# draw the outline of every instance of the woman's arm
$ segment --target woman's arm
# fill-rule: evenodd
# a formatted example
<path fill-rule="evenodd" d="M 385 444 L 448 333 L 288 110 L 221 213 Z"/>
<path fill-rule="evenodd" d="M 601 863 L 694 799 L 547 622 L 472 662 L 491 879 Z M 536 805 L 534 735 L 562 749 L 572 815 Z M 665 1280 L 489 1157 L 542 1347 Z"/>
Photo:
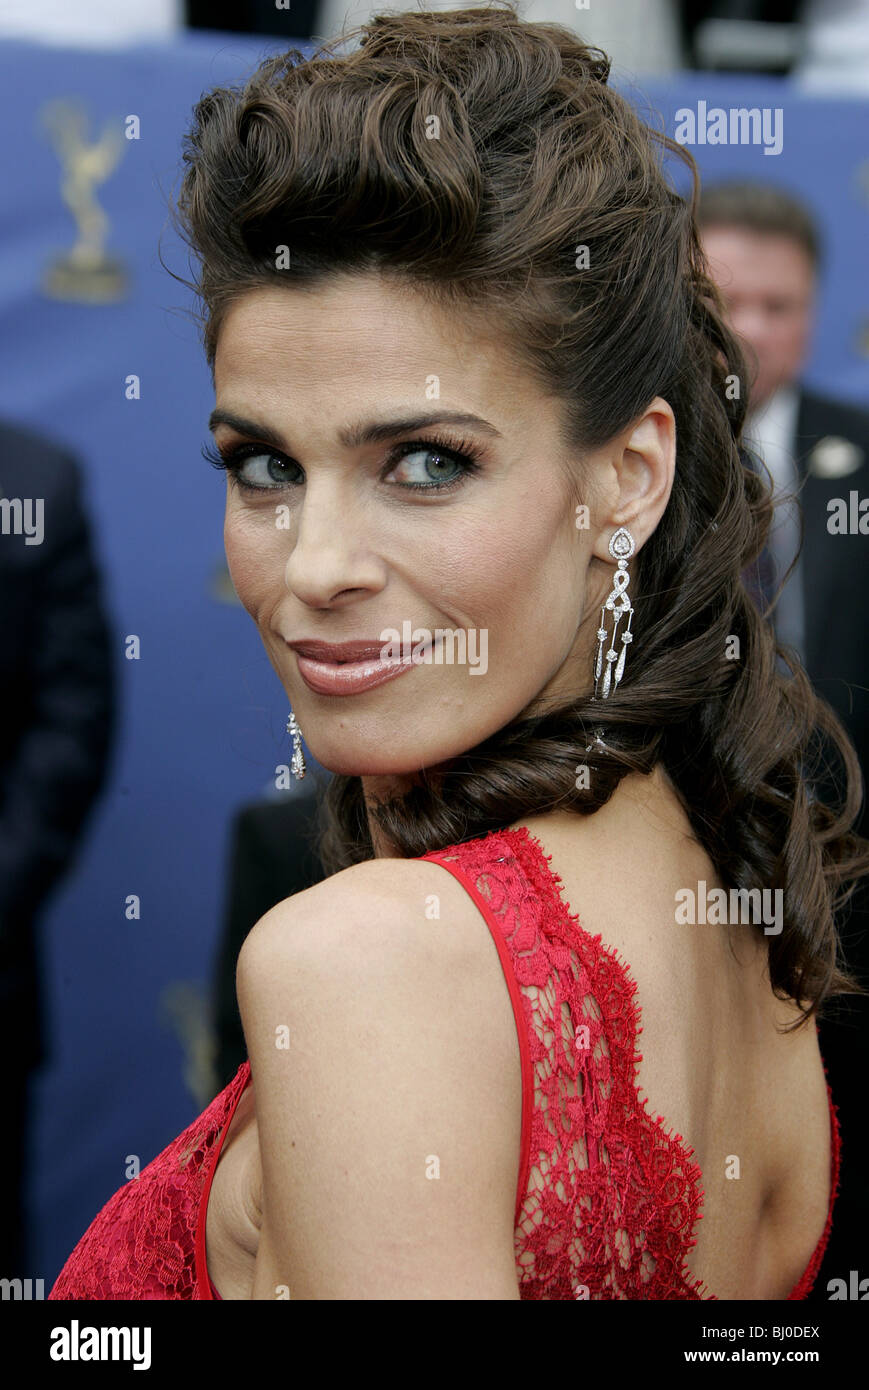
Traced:
<path fill-rule="evenodd" d="M 516 1024 L 496 949 L 481 914 L 454 877 L 434 863 L 377 859 L 351 868 L 273 908 L 254 928 L 240 954 L 237 976 L 239 1002 L 253 1075 L 263 1180 L 263 1219 L 252 1295 L 259 1299 L 518 1299 L 513 1242 L 521 1115 L 521 1078 Z"/>

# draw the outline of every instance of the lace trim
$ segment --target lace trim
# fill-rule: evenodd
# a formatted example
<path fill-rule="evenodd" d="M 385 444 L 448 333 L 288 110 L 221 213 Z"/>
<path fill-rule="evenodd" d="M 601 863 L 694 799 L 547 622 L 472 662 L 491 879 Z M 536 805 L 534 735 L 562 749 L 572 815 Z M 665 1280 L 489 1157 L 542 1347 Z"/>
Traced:
<path fill-rule="evenodd" d="M 213 1158 L 209 1155 L 208 1170 L 203 1183 L 195 1235 L 195 1280 L 199 1300 L 223 1300 L 209 1275 L 207 1268 L 206 1234 L 207 1230 L 207 1212 L 211 1189 L 225 1140 L 238 1105 L 251 1079 L 250 1063 L 248 1058 L 240 1067 L 229 1087 L 229 1107 L 213 1149 Z"/>

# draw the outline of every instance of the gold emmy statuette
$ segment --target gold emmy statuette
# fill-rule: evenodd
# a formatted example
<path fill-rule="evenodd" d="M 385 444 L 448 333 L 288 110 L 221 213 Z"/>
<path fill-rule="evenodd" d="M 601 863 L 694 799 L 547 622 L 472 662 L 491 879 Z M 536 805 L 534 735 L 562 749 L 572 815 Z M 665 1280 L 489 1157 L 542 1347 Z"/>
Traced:
<path fill-rule="evenodd" d="M 122 261 L 105 253 L 104 245 L 108 228 L 108 217 L 96 201 L 93 189 L 108 178 L 119 162 L 124 142 L 117 122 L 107 122 L 99 139 L 91 144 L 86 141 L 87 116 L 79 103 L 57 100 L 43 107 L 42 120 L 62 166 L 61 194 L 76 223 L 77 239 L 71 249 L 48 266 L 42 277 L 42 288 L 49 297 L 69 301 L 95 303 L 115 302 L 123 297 L 128 287 L 128 277 Z"/>

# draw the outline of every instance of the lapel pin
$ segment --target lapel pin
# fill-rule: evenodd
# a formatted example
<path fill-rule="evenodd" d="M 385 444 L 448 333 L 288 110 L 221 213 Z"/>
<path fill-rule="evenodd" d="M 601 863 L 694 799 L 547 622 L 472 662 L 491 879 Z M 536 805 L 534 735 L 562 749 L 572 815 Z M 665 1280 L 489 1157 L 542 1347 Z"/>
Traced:
<path fill-rule="evenodd" d="M 842 437 L 834 436 L 826 436 L 819 441 L 809 455 L 807 465 L 809 473 L 819 478 L 832 479 L 844 477 L 856 471 L 862 465 L 864 458 L 863 450 L 851 441 Z"/>

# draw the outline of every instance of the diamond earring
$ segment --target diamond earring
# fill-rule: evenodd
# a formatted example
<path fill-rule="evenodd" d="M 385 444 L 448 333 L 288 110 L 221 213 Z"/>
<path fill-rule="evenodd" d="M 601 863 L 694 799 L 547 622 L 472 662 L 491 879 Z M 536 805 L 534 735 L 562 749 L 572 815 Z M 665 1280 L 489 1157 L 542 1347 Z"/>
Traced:
<path fill-rule="evenodd" d="M 619 527 L 609 541 L 608 551 L 617 562 L 617 568 L 613 578 L 613 587 L 602 607 L 600 627 L 597 631 L 598 647 L 594 667 L 595 689 L 593 698 L 605 700 L 618 685 L 623 675 L 627 646 L 633 639 L 631 625 L 634 610 L 627 592 L 629 581 L 628 560 L 635 550 L 635 542 L 630 532 L 624 527 Z M 604 646 L 609 636 L 605 623 L 607 611 L 613 614 L 613 626 L 609 649 L 604 653 Z M 621 620 L 627 613 L 627 624 L 621 635 L 621 648 L 616 646 Z"/>
<path fill-rule="evenodd" d="M 291 708 L 286 730 L 293 737 L 293 749 L 290 769 L 291 775 L 300 780 L 304 777 L 306 768 L 301 743 L 301 732 L 294 713 Z"/>

